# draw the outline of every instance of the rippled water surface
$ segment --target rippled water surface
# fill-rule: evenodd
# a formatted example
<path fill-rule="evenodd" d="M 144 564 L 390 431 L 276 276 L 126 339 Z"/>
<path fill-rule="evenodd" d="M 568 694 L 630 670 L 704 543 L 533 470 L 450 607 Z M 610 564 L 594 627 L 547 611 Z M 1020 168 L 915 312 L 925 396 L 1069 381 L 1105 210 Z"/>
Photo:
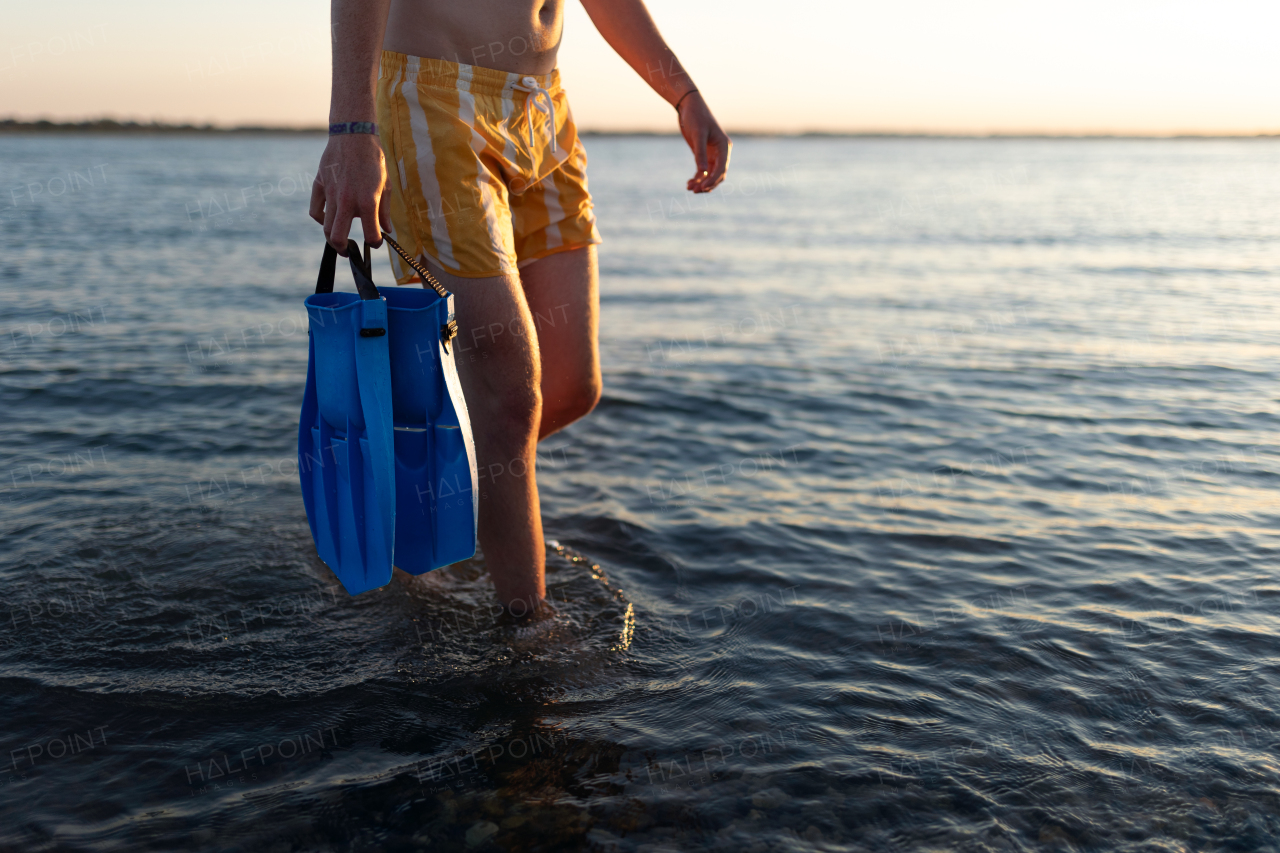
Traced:
<path fill-rule="evenodd" d="M 535 632 L 499 620 L 482 558 L 351 599 L 314 555 L 292 459 L 307 356 L 302 301 L 313 285 L 322 239 L 304 209 L 322 137 L 102 137 L 0 137 L 0 412 L 0 737 L 0 849 L 7 850 L 851 850 L 1262 850 L 1280 847 L 1277 519 L 1280 215 L 1280 141 L 741 140 L 730 181 L 709 198 L 684 194 L 691 159 L 678 139 L 590 138 L 591 182 L 601 222 L 603 401 L 593 416 L 544 442 L 539 461 L 555 622 Z"/>

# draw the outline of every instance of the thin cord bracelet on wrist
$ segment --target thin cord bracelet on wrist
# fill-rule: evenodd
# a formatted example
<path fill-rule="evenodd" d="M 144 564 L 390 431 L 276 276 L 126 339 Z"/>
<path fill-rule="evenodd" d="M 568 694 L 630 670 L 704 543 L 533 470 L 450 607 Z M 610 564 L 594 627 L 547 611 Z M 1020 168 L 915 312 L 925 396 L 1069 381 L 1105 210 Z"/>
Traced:
<path fill-rule="evenodd" d="M 694 88 L 685 93 L 676 103 L 674 106 L 675 110 L 678 112 L 681 104 L 688 96 L 695 93 L 699 91 L 697 88 Z"/>
<path fill-rule="evenodd" d="M 362 122 L 348 122 L 334 123 L 329 125 L 329 136 L 347 134 L 367 134 L 378 135 L 377 123 L 364 121 Z"/>

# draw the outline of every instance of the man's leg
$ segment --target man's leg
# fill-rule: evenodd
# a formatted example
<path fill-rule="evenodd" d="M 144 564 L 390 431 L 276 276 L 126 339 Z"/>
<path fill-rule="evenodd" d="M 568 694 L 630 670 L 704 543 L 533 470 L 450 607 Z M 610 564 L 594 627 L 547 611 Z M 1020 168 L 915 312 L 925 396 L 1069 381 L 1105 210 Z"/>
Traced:
<path fill-rule="evenodd" d="M 541 367 L 542 412 L 538 436 L 540 440 L 589 413 L 600 399 L 602 386 L 598 346 L 599 293 L 596 246 L 589 246 L 553 254 L 538 260 L 521 269 L 520 278 L 536 331 Z"/>
<path fill-rule="evenodd" d="M 473 431 L 479 476 L 479 540 L 499 599 L 517 615 L 531 611 L 545 595 L 545 550 L 535 476 L 536 445 L 542 410 L 539 357 L 531 313 L 517 275 L 484 278 L 465 278 L 449 275 L 427 258 L 427 267 L 454 296 L 459 333 L 452 345 Z"/>

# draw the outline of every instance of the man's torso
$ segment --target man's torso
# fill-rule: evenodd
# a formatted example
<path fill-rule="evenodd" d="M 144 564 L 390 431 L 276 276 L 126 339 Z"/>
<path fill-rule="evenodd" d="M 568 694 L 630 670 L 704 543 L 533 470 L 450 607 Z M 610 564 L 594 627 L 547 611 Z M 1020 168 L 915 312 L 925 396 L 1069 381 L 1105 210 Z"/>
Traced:
<path fill-rule="evenodd" d="M 562 28 L 564 0 L 392 0 L 383 47 L 388 50 L 415 56 L 427 57 L 524 74 L 545 74 L 554 69 Z"/>

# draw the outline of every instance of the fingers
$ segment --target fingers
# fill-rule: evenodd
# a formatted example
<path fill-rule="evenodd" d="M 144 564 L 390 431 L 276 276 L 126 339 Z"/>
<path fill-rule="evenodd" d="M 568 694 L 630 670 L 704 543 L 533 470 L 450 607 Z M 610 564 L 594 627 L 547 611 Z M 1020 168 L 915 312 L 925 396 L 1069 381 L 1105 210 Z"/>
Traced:
<path fill-rule="evenodd" d="M 326 207 L 324 232 L 327 241 L 338 250 L 339 254 L 345 257 L 351 222 L 353 218 L 348 208 L 335 202 Z"/>
<path fill-rule="evenodd" d="M 731 143 L 727 136 L 714 125 L 707 133 L 702 148 L 710 153 L 711 157 L 700 164 L 700 174 L 689 181 L 688 190 L 697 193 L 709 192 L 723 181 L 727 171 Z"/>
<path fill-rule="evenodd" d="M 698 192 L 700 186 L 708 172 L 707 143 L 707 135 L 700 127 L 692 147 L 693 147 L 697 169 L 695 176 L 688 181 L 687 188 L 691 191 Z"/>
<path fill-rule="evenodd" d="M 720 138 L 716 139 L 711 143 L 711 147 L 714 152 L 712 159 L 712 164 L 700 190 L 702 192 L 709 192 L 720 184 L 726 176 L 731 146 L 731 142 L 726 135 L 720 134 Z"/>
<path fill-rule="evenodd" d="M 382 242 L 381 232 L 379 228 L 379 211 L 382 206 L 379 200 L 374 200 L 373 204 L 359 209 L 359 217 L 361 221 L 364 241 L 374 248 L 380 247 Z"/>
<path fill-rule="evenodd" d="M 325 190 L 317 175 L 316 179 L 313 181 L 312 190 L 309 208 L 309 214 L 314 220 L 323 225 L 324 224 Z"/>
<path fill-rule="evenodd" d="M 391 232 L 390 213 L 390 194 L 384 190 L 379 197 L 379 210 L 378 219 L 381 230 L 387 233 Z M 381 235 L 379 239 L 381 242 Z"/>

